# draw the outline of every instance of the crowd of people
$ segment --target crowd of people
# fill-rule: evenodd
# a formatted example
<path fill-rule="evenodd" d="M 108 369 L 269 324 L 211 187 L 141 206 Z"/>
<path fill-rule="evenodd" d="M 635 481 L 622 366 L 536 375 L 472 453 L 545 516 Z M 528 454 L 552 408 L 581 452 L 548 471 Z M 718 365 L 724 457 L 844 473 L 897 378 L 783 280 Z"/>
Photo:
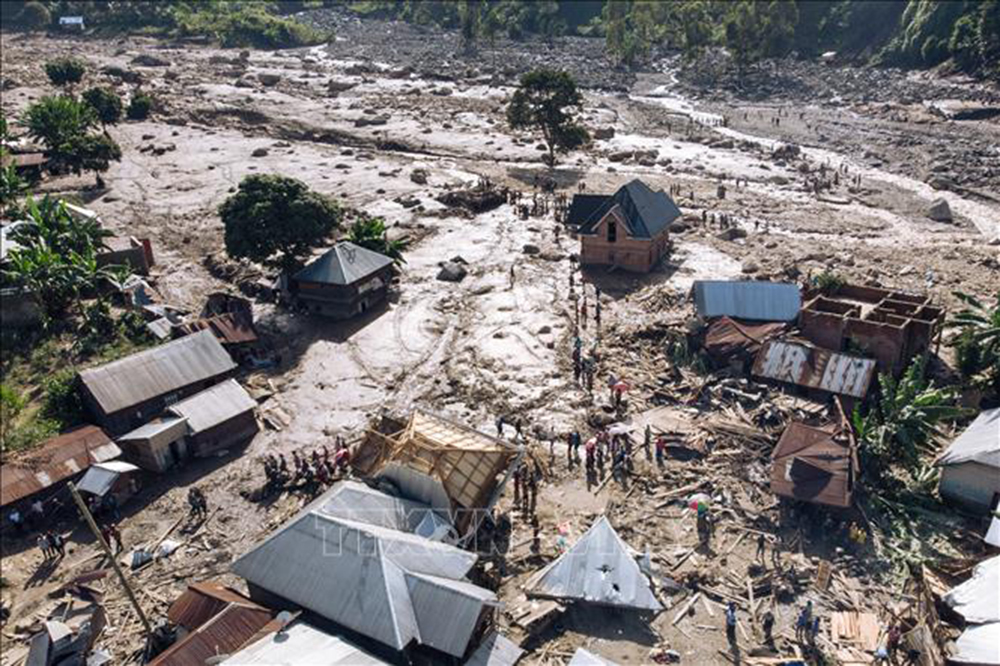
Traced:
<path fill-rule="evenodd" d="M 261 458 L 267 480 L 266 491 L 267 495 L 289 488 L 300 487 L 319 489 L 324 488 L 349 473 L 351 452 L 349 445 L 338 435 L 332 456 L 326 444 L 312 451 L 310 455 L 301 454 L 296 450 L 292 452 L 291 466 L 283 453 L 266 455 Z"/>

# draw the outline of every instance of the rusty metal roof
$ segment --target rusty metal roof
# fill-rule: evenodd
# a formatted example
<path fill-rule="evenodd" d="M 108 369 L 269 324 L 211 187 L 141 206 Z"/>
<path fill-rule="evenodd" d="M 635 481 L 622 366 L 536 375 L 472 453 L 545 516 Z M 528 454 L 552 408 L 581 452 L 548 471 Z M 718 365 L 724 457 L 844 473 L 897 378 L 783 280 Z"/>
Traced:
<path fill-rule="evenodd" d="M 243 604 L 253 607 L 257 606 L 248 599 L 230 588 L 217 583 L 207 582 L 192 583 L 170 606 L 166 615 L 171 624 L 181 626 L 190 631 L 194 631 L 225 608 L 228 604 Z"/>
<path fill-rule="evenodd" d="M 747 323 L 734 320 L 726 316 L 722 316 L 710 323 L 705 332 L 704 345 L 706 352 L 716 360 L 723 361 L 743 357 L 748 358 L 757 352 L 765 341 L 778 335 L 784 331 L 786 325 L 782 323 L 768 322 Z"/>
<path fill-rule="evenodd" d="M 12 503 L 74 476 L 86 470 L 93 464 L 110 460 L 120 455 L 121 451 L 105 432 L 96 426 L 88 425 L 52 438 L 27 454 L 0 467 L 0 507 Z"/>
<path fill-rule="evenodd" d="M 196 664 L 205 664 L 208 659 L 223 654 L 230 654 L 238 650 L 254 638 L 273 621 L 272 611 L 250 602 L 229 604 L 220 612 L 150 662 L 148 666 L 190 666 Z"/>
<path fill-rule="evenodd" d="M 222 344 L 228 344 L 252 343 L 259 339 L 251 319 L 240 313 L 231 312 L 197 320 L 179 325 L 177 328 L 185 334 L 189 334 L 204 330 L 211 330 Z"/>
<path fill-rule="evenodd" d="M 220 376 L 235 368 L 236 364 L 211 332 L 202 331 L 159 346 L 80 373 L 81 380 L 105 413 L 111 414 L 194 384 Z"/>
<path fill-rule="evenodd" d="M 850 435 L 835 424 L 822 427 L 816 427 L 793 421 L 786 428 L 772 454 L 771 489 L 775 494 L 799 500 L 840 507 L 850 507 L 852 498 L 854 471 L 856 467 L 855 453 Z"/>
<path fill-rule="evenodd" d="M 876 361 L 793 342 L 776 340 L 765 343 L 755 359 L 752 373 L 756 376 L 858 398 L 865 397 L 875 372 Z"/>

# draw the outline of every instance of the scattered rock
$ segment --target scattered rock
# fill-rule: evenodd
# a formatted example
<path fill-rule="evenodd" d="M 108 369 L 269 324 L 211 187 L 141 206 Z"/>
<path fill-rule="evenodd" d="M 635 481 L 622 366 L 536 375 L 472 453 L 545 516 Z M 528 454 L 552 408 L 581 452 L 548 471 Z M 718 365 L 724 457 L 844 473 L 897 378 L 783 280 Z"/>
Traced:
<path fill-rule="evenodd" d="M 277 85 L 280 81 L 282 77 L 279 74 L 262 72 L 257 74 L 257 78 L 263 85 L 268 86 L 272 86 Z"/>
<path fill-rule="evenodd" d="M 932 176 L 927 182 L 934 190 L 953 190 L 957 187 L 957 183 L 953 179 L 943 176 Z"/>
<path fill-rule="evenodd" d="M 752 260 L 748 260 L 743 262 L 742 267 L 742 272 L 746 274 L 752 274 L 757 273 L 760 269 L 759 265 L 756 261 Z"/>
<path fill-rule="evenodd" d="M 931 203 L 928 212 L 928 217 L 934 221 L 943 222 L 952 222 L 953 218 L 950 206 L 946 200 L 942 198 L 938 198 Z"/>
<path fill-rule="evenodd" d="M 747 236 L 747 232 L 743 229 L 738 227 L 730 227 L 717 234 L 717 238 L 721 240 L 732 241 L 739 238 L 744 238 Z"/>
<path fill-rule="evenodd" d="M 439 88 L 435 88 L 430 91 L 432 95 L 439 96 L 450 96 L 453 94 L 453 90 L 448 87 L 441 87 Z"/>
<path fill-rule="evenodd" d="M 252 157 L 264 157 L 268 155 L 268 149 L 261 147 L 254 150 L 251 154 Z"/>
<path fill-rule="evenodd" d="M 540 248 L 536 245 L 528 243 L 530 244 L 524 244 L 522 248 L 523 253 L 527 255 L 536 255 L 540 254 Z"/>
<path fill-rule="evenodd" d="M 612 139 L 615 135 L 615 131 L 614 127 L 603 127 L 594 129 L 592 133 L 594 139 L 599 140 L 607 140 Z"/>
<path fill-rule="evenodd" d="M 457 282 L 463 281 L 467 274 L 467 269 L 462 265 L 453 261 L 449 261 L 441 264 L 441 269 L 435 278 L 442 281 Z"/>
<path fill-rule="evenodd" d="M 330 79 L 327 84 L 327 88 L 330 93 L 338 93 L 347 91 L 357 86 L 357 83 L 349 81 L 334 79 Z"/>
<path fill-rule="evenodd" d="M 140 54 L 132 59 L 131 63 L 138 66 L 155 67 L 168 67 L 172 64 L 168 61 L 150 54 Z"/>
<path fill-rule="evenodd" d="M 548 334 L 552 332 L 552 327 L 548 325 L 544 325 L 538 329 L 537 334 L 539 335 L 543 335 Z"/>
<path fill-rule="evenodd" d="M 786 185 L 790 183 L 789 179 L 785 176 L 778 174 L 776 174 L 769 177 L 768 180 L 770 182 L 777 185 Z"/>
<path fill-rule="evenodd" d="M 410 175 L 410 180 L 414 183 L 420 185 L 426 185 L 428 181 L 429 176 L 428 172 L 424 169 L 414 169 Z"/>

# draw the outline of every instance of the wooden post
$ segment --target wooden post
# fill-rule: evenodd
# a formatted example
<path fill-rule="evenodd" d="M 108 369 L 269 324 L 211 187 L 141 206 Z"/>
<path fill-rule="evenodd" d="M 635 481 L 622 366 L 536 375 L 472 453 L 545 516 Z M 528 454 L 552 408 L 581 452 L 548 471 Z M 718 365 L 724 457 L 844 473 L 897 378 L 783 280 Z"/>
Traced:
<path fill-rule="evenodd" d="M 140 620 L 148 637 L 152 637 L 152 629 L 133 592 L 111 549 L 103 537 L 94 519 L 74 484 L 70 481 L 69 489 L 76 504 L 99 544 L 108 558 Z"/>

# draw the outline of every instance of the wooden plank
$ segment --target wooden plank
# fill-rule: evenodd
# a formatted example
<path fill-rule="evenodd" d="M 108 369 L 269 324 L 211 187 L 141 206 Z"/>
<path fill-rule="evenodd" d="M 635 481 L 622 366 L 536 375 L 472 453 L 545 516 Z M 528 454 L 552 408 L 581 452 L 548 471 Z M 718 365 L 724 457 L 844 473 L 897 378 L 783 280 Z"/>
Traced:
<path fill-rule="evenodd" d="M 675 616 L 671 624 L 676 625 L 689 611 L 701 596 L 701 591 L 695 593 Z"/>

